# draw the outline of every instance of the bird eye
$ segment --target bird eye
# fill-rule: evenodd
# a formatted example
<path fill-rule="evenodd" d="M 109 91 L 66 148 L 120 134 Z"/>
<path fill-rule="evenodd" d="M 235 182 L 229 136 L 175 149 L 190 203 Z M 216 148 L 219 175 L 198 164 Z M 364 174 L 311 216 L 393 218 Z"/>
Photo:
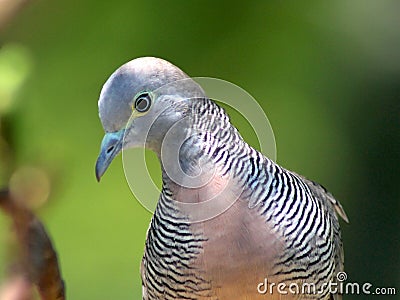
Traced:
<path fill-rule="evenodd" d="M 146 93 L 139 95 L 136 99 L 134 104 L 134 108 L 139 112 L 144 112 L 148 111 L 151 105 L 151 98 L 149 94 L 147 93 Z"/>

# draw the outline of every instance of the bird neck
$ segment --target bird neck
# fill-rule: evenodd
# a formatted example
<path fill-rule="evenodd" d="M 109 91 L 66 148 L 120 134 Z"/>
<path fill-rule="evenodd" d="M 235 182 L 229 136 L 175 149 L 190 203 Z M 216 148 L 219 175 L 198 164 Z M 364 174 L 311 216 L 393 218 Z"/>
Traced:
<path fill-rule="evenodd" d="M 263 155 L 254 149 L 245 142 L 235 127 L 231 124 L 228 116 L 222 108 L 209 99 L 198 99 L 190 105 L 186 126 L 180 128 L 176 134 L 177 138 L 169 140 L 165 138 L 159 157 L 161 162 L 163 178 L 163 188 L 177 195 L 184 189 L 198 192 L 202 190 L 215 191 L 215 185 L 225 186 L 230 185 L 243 190 L 247 190 L 256 163 L 268 160 Z M 189 197 L 183 197 L 180 201 L 196 201 Z M 197 200 L 202 201 L 203 196 L 198 194 Z"/>

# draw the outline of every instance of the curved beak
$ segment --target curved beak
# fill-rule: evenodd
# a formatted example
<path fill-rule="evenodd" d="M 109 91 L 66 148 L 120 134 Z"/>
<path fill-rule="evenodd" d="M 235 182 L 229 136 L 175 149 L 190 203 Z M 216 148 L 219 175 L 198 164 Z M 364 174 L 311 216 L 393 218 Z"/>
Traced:
<path fill-rule="evenodd" d="M 125 129 L 116 132 L 106 133 L 102 141 L 101 146 L 100 153 L 97 160 L 95 168 L 95 173 L 98 182 L 101 178 L 106 171 L 113 160 L 121 151 L 122 149 Z"/>

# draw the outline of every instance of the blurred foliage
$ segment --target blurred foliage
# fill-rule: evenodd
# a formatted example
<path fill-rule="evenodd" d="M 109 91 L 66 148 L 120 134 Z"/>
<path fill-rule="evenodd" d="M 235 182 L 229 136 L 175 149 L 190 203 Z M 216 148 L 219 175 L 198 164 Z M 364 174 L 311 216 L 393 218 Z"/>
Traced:
<path fill-rule="evenodd" d="M 346 258 L 346 270 L 351 281 L 370 282 L 377 286 L 395 286 L 400 293 L 400 187 L 400 17 L 400 1 L 309 1 L 305 2 L 261 1 L 191 1 L 55 1 L 43 0 L 32 2 L 1 32 L 0 67 L 0 107 L 2 136 L 8 136 L 16 167 L 31 165 L 46 169 L 52 176 L 52 186 L 48 202 L 38 211 L 49 230 L 59 254 L 69 299 L 139 299 L 141 292 L 139 265 L 143 251 L 145 235 L 151 216 L 133 197 L 125 181 L 120 159 L 116 159 L 100 184 L 95 183 L 94 166 L 103 132 L 97 115 L 97 100 L 102 84 L 119 65 L 137 56 L 158 56 L 171 61 L 193 76 L 207 76 L 225 79 L 242 87 L 255 97 L 266 111 L 275 132 L 279 163 L 325 185 L 342 202 L 350 219 L 350 225 L 342 224 Z M 3 245 L 7 239 L 5 220 L 0 216 L 0 240 Z M 0 247 L 0 269 L 4 269 L 4 247 Z M 7 162 L 1 162 L 1 174 L 7 166 Z M 150 168 L 158 168 L 158 163 L 152 163 Z"/>

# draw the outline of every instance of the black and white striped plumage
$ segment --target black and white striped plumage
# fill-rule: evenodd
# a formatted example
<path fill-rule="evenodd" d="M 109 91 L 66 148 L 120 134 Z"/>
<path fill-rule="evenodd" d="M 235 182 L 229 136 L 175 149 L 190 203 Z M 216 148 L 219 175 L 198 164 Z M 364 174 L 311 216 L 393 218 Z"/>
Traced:
<path fill-rule="evenodd" d="M 144 145 L 156 151 L 161 161 L 163 173 L 163 186 L 157 207 L 148 231 L 144 256 L 141 269 L 143 285 L 143 299 L 279 299 L 283 298 L 340 299 L 340 294 L 331 294 L 327 283 L 336 281 L 336 273 L 343 271 L 343 251 L 337 213 L 347 221 L 347 217 L 339 203 L 321 186 L 281 167 L 247 144 L 230 121 L 223 109 L 204 95 L 194 82 L 183 89 L 174 87 L 175 95 L 168 89 L 168 94 L 159 93 L 153 107 L 164 105 L 164 113 L 153 124 Z M 110 104 L 118 99 L 118 87 L 127 86 L 124 81 L 139 78 L 141 83 L 147 78 L 152 89 L 160 86 L 159 78 L 152 84 L 151 80 L 159 74 L 173 82 L 179 75 L 186 79 L 186 75 L 172 65 L 158 59 L 148 58 L 144 60 L 150 67 L 140 66 L 141 61 L 131 62 L 131 67 L 122 69 L 130 76 L 120 79 L 115 73 L 106 84 L 99 105 L 117 115 Z M 257 284 L 266 277 L 274 283 L 314 284 L 317 293 L 280 295 L 274 294 L 261 295 L 257 290 Z M 187 204 L 198 204 L 208 200 L 211 193 L 217 193 L 229 191 L 222 196 L 219 201 L 233 200 L 221 214 L 201 222 L 193 220 L 199 205 L 187 210 Z M 212 179 L 200 188 L 188 187 L 172 178 L 168 168 L 181 168 L 190 178 L 199 172 L 213 172 Z M 183 138 L 178 150 L 164 141 L 167 133 L 160 134 L 157 129 L 162 132 L 178 122 L 183 122 L 176 130 L 177 137 Z M 163 160 L 162 151 L 176 151 L 177 163 L 173 164 Z M 146 115 L 134 120 L 135 129 L 125 128 L 137 134 L 138 128 L 144 126 Z M 103 125 L 110 128 L 120 122 L 109 118 Z M 126 147 L 131 146 L 135 139 L 132 135 L 126 143 Z M 137 94 L 137 89 L 129 94 Z M 157 122 L 164 125 L 156 127 Z"/>

